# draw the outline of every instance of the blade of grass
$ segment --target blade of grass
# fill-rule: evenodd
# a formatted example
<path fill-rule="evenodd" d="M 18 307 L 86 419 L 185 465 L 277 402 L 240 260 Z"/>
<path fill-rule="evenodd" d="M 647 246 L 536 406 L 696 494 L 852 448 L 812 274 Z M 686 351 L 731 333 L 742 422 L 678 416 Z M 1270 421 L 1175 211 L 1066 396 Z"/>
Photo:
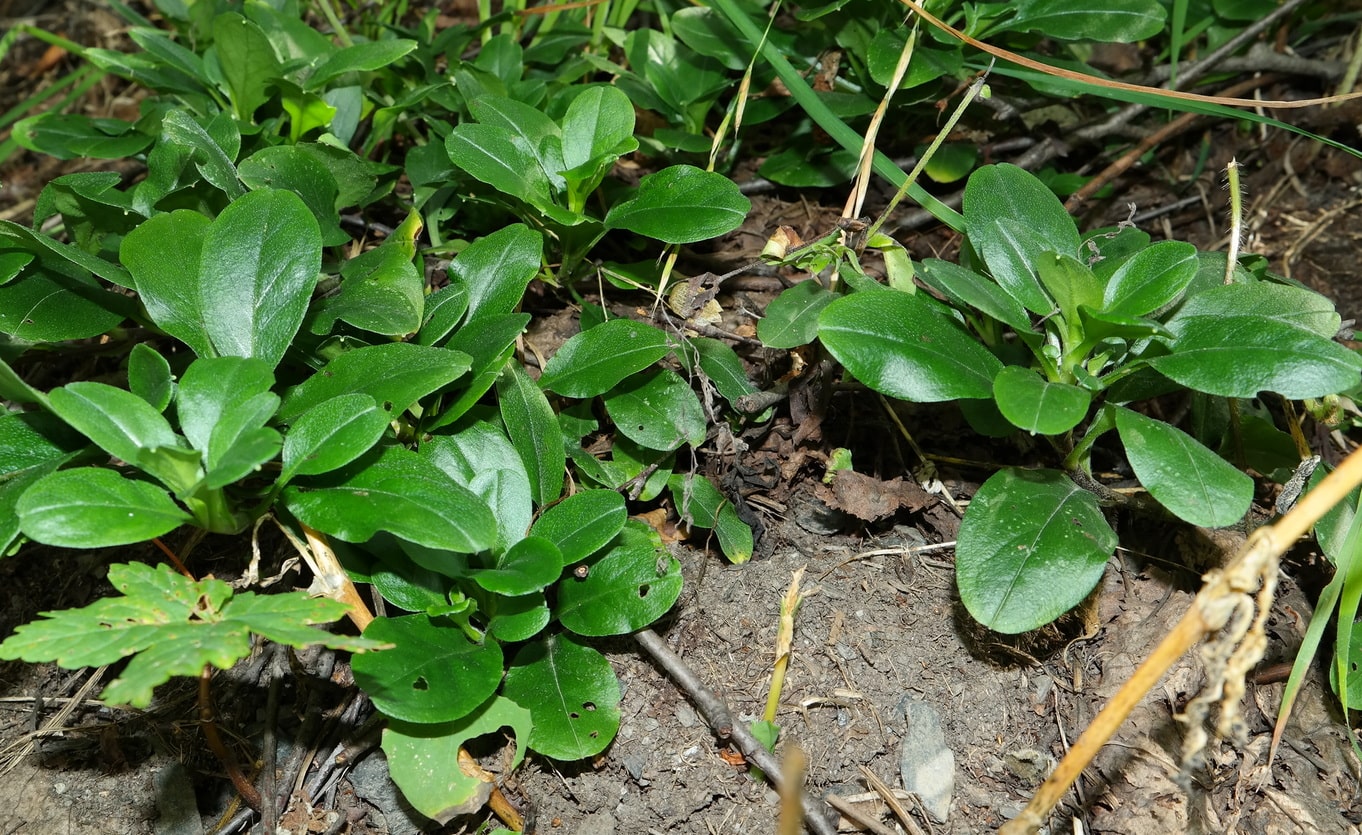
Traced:
<path fill-rule="evenodd" d="M 763 43 L 761 31 L 733 0 L 702 0 L 701 4 L 710 7 L 725 17 L 753 47 L 759 44 L 762 54 L 800 107 L 836 142 L 849 151 L 860 152 L 865 139 L 839 118 L 820 100 L 804 78 L 770 41 Z M 962 216 L 914 183 L 909 189 L 908 194 L 941 222 L 958 231 L 963 231 L 964 225 Z M 873 170 L 897 188 L 907 181 L 907 175 L 883 153 L 875 152 Z"/>

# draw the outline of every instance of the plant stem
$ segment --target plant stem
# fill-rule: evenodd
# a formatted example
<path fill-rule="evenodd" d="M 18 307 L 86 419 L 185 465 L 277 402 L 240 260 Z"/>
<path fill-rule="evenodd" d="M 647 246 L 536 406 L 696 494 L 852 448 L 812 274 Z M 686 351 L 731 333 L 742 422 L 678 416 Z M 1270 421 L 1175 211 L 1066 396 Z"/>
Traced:
<path fill-rule="evenodd" d="M 212 669 L 211 665 L 205 665 L 200 675 L 198 697 L 201 728 L 209 747 L 222 764 L 229 778 L 245 803 L 258 813 L 262 807 L 261 797 L 258 791 L 241 770 L 230 751 L 223 743 L 217 731 L 214 709 L 211 696 L 211 686 Z"/>

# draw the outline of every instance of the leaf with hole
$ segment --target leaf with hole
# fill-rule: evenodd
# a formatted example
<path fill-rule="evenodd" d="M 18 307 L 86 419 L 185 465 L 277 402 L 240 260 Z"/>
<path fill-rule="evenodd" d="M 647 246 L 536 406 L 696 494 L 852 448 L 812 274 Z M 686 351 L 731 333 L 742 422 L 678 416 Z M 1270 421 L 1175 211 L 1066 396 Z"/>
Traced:
<path fill-rule="evenodd" d="M 473 712 L 496 691 L 503 669 L 503 657 L 500 644 L 489 638 L 480 644 L 472 642 L 461 628 L 448 620 L 416 614 L 396 618 L 378 617 L 363 631 L 366 639 L 392 644 L 394 648 L 356 656 L 352 661 L 355 681 L 385 715 L 407 722 L 429 724 L 455 721 Z"/>
<path fill-rule="evenodd" d="M 680 376 L 667 368 L 628 378 L 603 398 L 604 404 L 619 433 L 645 447 L 658 450 L 673 450 L 687 443 L 695 447 L 703 444 L 707 433 L 707 424 L 702 406 L 694 392 Z"/>
<path fill-rule="evenodd" d="M 565 628 L 580 635 L 595 636 L 625 634 L 645 627 L 667 612 L 680 594 L 682 583 L 679 562 L 664 550 L 644 545 L 622 545 L 612 549 L 601 559 L 590 566 L 587 576 L 568 575 L 557 584 L 558 600 L 554 612 Z"/>
<path fill-rule="evenodd" d="M 546 757 L 562 760 L 582 759 L 603 751 L 613 739 L 619 727 L 620 686 L 609 663 L 599 652 L 578 642 L 569 635 L 554 635 L 524 646 L 516 655 L 506 673 L 502 695 L 529 710 L 534 724 L 527 746 Z"/>

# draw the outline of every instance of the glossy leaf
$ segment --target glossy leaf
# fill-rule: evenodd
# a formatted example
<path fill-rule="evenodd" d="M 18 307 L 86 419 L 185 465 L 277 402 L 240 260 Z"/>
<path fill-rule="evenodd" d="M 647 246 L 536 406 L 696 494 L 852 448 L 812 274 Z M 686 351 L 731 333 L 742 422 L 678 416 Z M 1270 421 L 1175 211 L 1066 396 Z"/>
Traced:
<path fill-rule="evenodd" d="M 77 450 L 84 445 L 84 439 L 46 412 L 0 412 L 0 557 L 9 553 L 19 535 L 19 520 L 16 508 L 17 501 L 34 483 L 78 455 Z"/>
<path fill-rule="evenodd" d="M 29 150 L 66 160 L 84 157 L 103 159 L 116 159 L 134 156 L 149 147 L 154 138 L 134 129 L 132 124 L 116 119 L 90 117 L 78 114 L 47 113 L 22 119 L 15 124 L 12 135 L 15 143 Z"/>
<path fill-rule="evenodd" d="M 1034 263 L 1039 281 L 1058 306 L 1062 317 L 1070 323 L 1077 321 L 1079 306 L 1097 306 L 1101 303 L 1103 289 L 1096 277 L 1089 268 L 1073 256 L 1046 252 L 1040 255 Z"/>
<path fill-rule="evenodd" d="M 206 318 L 203 324 L 218 354 L 262 358 L 272 367 L 278 365 L 299 328 L 319 275 L 322 243 L 316 220 L 300 199 L 289 191 L 253 191 L 232 202 L 209 227 L 204 238 L 199 273 L 199 291 Z"/>
<path fill-rule="evenodd" d="M 238 177 L 252 190 L 274 189 L 287 191 L 298 196 L 317 221 L 323 245 L 336 246 L 349 242 L 351 236 L 339 227 L 338 185 L 331 173 L 319 158 L 295 145 L 282 145 L 263 148 L 241 162 L 238 167 Z"/>
<path fill-rule="evenodd" d="M 1136 317 L 1153 312 L 1174 300 L 1187 286 L 1197 273 L 1198 265 L 1195 248 L 1190 244 L 1174 241 L 1163 241 L 1140 250 L 1121 264 L 1107 281 L 1102 306 L 1103 311 L 1118 315 Z"/>
<path fill-rule="evenodd" d="M 391 39 L 357 43 L 330 52 L 307 79 L 307 89 L 317 90 L 339 76 L 349 72 L 376 71 L 392 65 L 417 48 L 419 42 L 406 39 Z"/>
<path fill-rule="evenodd" d="M 1165 8 L 1155 0 L 1104 0 L 1099 4 L 1076 3 L 1072 0 L 1025 0 L 1009 4 L 1014 13 L 1010 19 L 1005 19 L 999 29 L 1006 31 L 1028 31 L 1063 40 L 1096 40 L 1115 43 L 1131 43 L 1153 37 L 1163 31 L 1166 18 Z"/>
<path fill-rule="evenodd" d="M 951 319 L 939 312 L 939 305 L 920 294 L 884 292 L 852 294 L 829 305 L 819 317 L 819 335 L 825 346 L 859 380 L 880 393 L 915 402 L 934 402 L 957 399 L 992 398 L 992 380 L 1003 364 Z"/>
<path fill-rule="evenodd" d="M 937 290 L 960 306 L 974 309 L 1011 327 L 1019 333 L 1029 332 L 1032 328 L 1029 316 L 1020 303 L 1010 295 L 1001 291 L 997 284 L 978 273 L 954 263 L 935 259 L 927 259 L 922 262 L 919 276 L 927 286 Z"/>
<path fill-rule="evenodd" d="M 1050 470 L 1021 470 L 1008 468 L 990 477 L 975 495 L 958 532 L 956 552 L 957 582 L 962 600 L 972 616 L 990 629 L 1008 634 L 1024 632 L 1047 624 L 1079 603 L 1100 580 L 1107 560 L 1114 552 L 1118 539 L 1104 518 L 1094 497 L 1058 472 Z"/>
<path fill-rule="evenodd" d="M 427 427 L 431 430 L 445 426 L 459 419 L 491 389 L 511 358 L 517 340 L 524 331 L 531 318 L 526 312 L 497 316 L 481 317 L 459 329 L 445 344 L 446 348 L 467 354 L 471 361 L 471 377 L 456 399 L 442 410 Z"/>
<path fill-rule="evenodd" d="M 461 252 L 449 265 L 450 284 L 459 283 L 467 288 L 469 323 L 479 318 L 505 315 L 516 311 L 528 285 L 538 272 L 541 264 L 542 236 L 522 224 L 513 224 L 476 240 Z"/>
<path fill-rule="evenodd" d="M 686 381 L 667 368 L 628 378 L 602 399 L 620 434 L 649 449 L 673 450 L 687 443 L 695 447 L 704 443 L 708 427 L 703 409 L 697 397 Z"/>
<path fill-rule="evenodd" d="M 1301 329 L 1326 339 L 1333 339 L 1342 324 L 1334 304 L 1328 298 L 1302 287 L 1264 282 L 1220 284 L 1190 296 L 1166 324 L 1176 336 L 1202 323 L 1201 317 L 1253 316 Z"/>
<path fill-rule="evenodd" d="M 102 383 L 88 381 L 71 383 L 49 392 L 49 403 L 56 414 L 113 457 L 129 462 L 136 461 L 141 451 L 164 447 L 183 446 L 183 440 L 175 433 L 166 419 L 146 401 L 129 392 Z"/>
<path fill-rule="evenodd" d="M 551 614 L 543 591 L 515 597 L 507 597 L 499 595 L 487 595 L 490 599 L 480 604 L 480 610 L 487 618 L 488 631 L 499 640 L 509 643 L 526 641 L 539 634 L 551 622 Z"/>
<path fill-rule="evenodd" d="M 1075 224 L 1055 195 L 1033 175 L 1013 165 L 1000 164 L 981 167 L 971 175 L 964 193 L 964 209 L 966 229 L 971 244 L 983 259 L 994 279 L 1012 298 L 1034 313 L 1048 315 L 1054 306 L 1040 284 L 1035 265 L 1040 256 L 1047 251 L 1064 255 L 1078 255 L 1080 238 Z"/>
<path fill-rule="evenodd" d="M 541 388 L 570 397 L 585 398 L 603 394 L 630 375 L 643 370 L 666 355 L 670 349 L 668 338 L 661 330 L 641 322 L 625 319 L 614 319 L 573 336 L 547 362 L 539 382 Z"/>
<path fill-rule="evenodd" d="M 86 467 L 54 472 L 42 478 L 28 488 L 18 500 L 16 507 L 21 530 L 28 538 L 53 546 L 73 548 L 96 548 L 142 542 L 167 533 L 192 520 L 189 514 L 175 504 L 165 491 L 149 483 L 130 480 L 110 469 Z"/>
<path fill-rule="evenodd" d="M 711 481 L 703 476 L 691 474 L 676 474 L 669 477 L 669 487 L 681 517 L 699 527 L 713 529 L 725 556 L 734 564 L 742 564 L 750 561 L 754 548 L 754 537 L 751 527 L 739 517 L 733 504 Z"/>
<path fill-rule="evenodd" d="M 1184 521 L 1203 527 L 1223 527 L 1237 523 L 1248 510 L 1253 500 L 1254 484 L 1250 477 L 1176 427 L 1121 407 L 1114 407 L 1116 425 L 1131 466 L 1141 483 L 1155 499 Z"/>
<path fill-rule="evenodd" d="M 562 572 L 563 561 L 562 554 L 554 543 L 542 537 L 530 536 L 518 541 L 498 556 L 494 567 L 476 570 L 472 575 L 474 582 L 488 591 L 512 597 L 526 595 L 539 591 L 553 584 Z"/>
<path fill-rule="evenodd" d="M 566 456 L 562 436 L 554 413 L 543 392 L 520 366 L 511 363 L 502 372 L 497 383 L 498 403 L 507 432 L 530 478 L 531 490 L 535 503 L 541 505 L 556 499 L 562 493 Z"/>
<path fill-rule="evenodd" d="M 553 200 L 548 176 L 541 166 L 534 150 L 521 138 L 508 129 L 500 126 L 465 122 L 456 126 L 446 139 L 446 149 L 454 165 L 476 179 L 509 196 L 518 198 L 534 206 L 549 205 Z"/>
<path fill-rule="evenodd" d="M 233 12 L 226 12 L 213 16 L 212 35 L 223 82 L 232 101 L 236 118 L 245 123 L 251 123 L 256 109 L 268 100 L 267 86 L 271 80 L 280 75 L 279 61 L 265 32 L 255 23 Z"/>
<path fill-rule="evenodd" d="M 457 483 L 474 493 L 490 508 L 494 508 L 500 548 L 508 547 L 523 538 L 533 518 L 532 482 L 515 448 L 500 427 L 479 420 L 453 435 L 435 435 L 422 444 L 419 454 L 433 463 Z"/>
<path fill-rule="evenodd" d="M 613 540 L 624 526 L 627 517 L 626 500 L 618 493 L 611 490 L 593 489 L 580 492 L 565 498 L 545 510 L 531 528 L 531 536 L 544 538 L 557 546 L 565 566 L 585 560 Z"/>
<path fill-rule="evenodd" d="M 24 275 L 0 287 L 0 334 L 8 334 L 17 340 L 33 342 L 57 342 L 95 337 L 115 328 L 125 319 L 122 298 L 98 286 L 96 281 L 88 277 L 75 277 L 43 265 L 29 266 Z"/>
<path fill-rule="evenodd" d="M 172 372 L 168 362 L 162 355 L 145 343 L 139 343 L 132 348 L 128 360 L 129 390 L 146 401 L 158 411 L 163 412 L 169 404 L 175 388 Z"/>
<path fill-rule="evenodd" d="M 613 207 L 605 218 L 606 228 L 627 230 L 671 244 L 692 243 L 713 238 L 731 231 L 741 225 L 752 205 L 728 177 L 687 165 L 675 165 L 643 177 L 633 198 Z"/>
<path fill-rule="evenodd" d="M 217 356 L 211 340 L 207 321 L 209 314 L 199 290 L 199 268 L 203 244 L 211 224 L 210 220 L 197 212 L 177 210 L 157 215 L 142 223 L 125 237 L 120 248 L 120 258 L 131 274 L 140 297 L 153 321 L 165 331 L 187 345 L 199 357 Z"/>
<path fill-rule="evenodd" d="M 317 309 L 318 320 L 313 331 L 328 334 L 338 319 L 362 330 L 389 336 L 400 336 L 416 332 L 422 325 L 425 304 L 424 279 L 413 263 L 414 249 L 390 238 L 387 242 L 348 261 L 342 268 L 342 281 L 337 295 L 324 301 Z"/>
<path fill-rule="evenodd" d="M 495 692 L 503 671 L 503 656 L 499 644 L 489 638 L 480 644 L 472 643 L 461 628 L 448 621 L 417 614 L 395 618 L 377 617 L 364 631 L 364 638 L 392 644 L 394 648 L 357 656 L 351 660 L 355 681 L 385 715 L 407 722 L 426 724 L 450 722 L 472 713 Z"/>
<path fill-rule="evenodd" d="M 387 531 L 402 539 L 428 547 L 459 553 L 476 553 L 492 547 L 497 537 L 496 521 L 486 503 L 428 461 L 403 449 L 390 447 L 365 456 L 345 468 L 309 480 L 305 486 L 296 481 L 282 492 L 282 500 L 287 510 L 307 525 L 348 542 L 366 542 L 380 531 Z"/>
<path fill-rule="evenodd" d="M 580 635 L 597 636 L 624 634 L 646 627 L 667 612 L 679 596 L 682 585 L 679 562 L 664 550 L 645 545 L 621 545 L 612 549 L 600 560 L 590 565 L 587 576 L 568 575 L 557 584 L 558 600 L 554 612 L 565 628 Z"/>
<path fill-rule="evenodd" d="M 578 642 L 568 635 L 555 635 L 527 645 L 518 652 L 506 674 L 503 695 L 530 711 L 534 725 L 528 746 L 545 757 L 563 760 L 574 760 L 592 756 L 604 750 L 618 732 L 620 691 L 618 681 L 608 661 L 597 651 Z"/>
<path fill-rule="evenodd" d="M 296 475 L 316 475 L 343 467 L 371 449 L 385 433 L 392 419 L 391 412 L 384 410 L 370 395 L 351 393 L 337 396 L 322 402 L 305 412 L 293 424 L 282 441 L 283 469 L 279 480 L 286 483 Z"/>
<path fill-rule="evenodd" d="M 716 339 L 705 337 L 694 337 L 689 340 L 688 346 L 695 352 L 701 369 L 714 385 L 722 396 L 731 403 L 735 403 L 743 396 L 755 393 L 759 390 L 750 380 L 741 360 L 736 353 L 728 344 Z"/>
<path fill-rule="evenodd" d="M 993 382 L 993 391 L 999 410 L 1014 425 L 1030 432 L 1045 435 L 1059 435 L 1075 427 L 1086 416 L 1091 400 L 1091 393 L 1077 386 L 1045 380 L 1032 370 L 1018 366 L 1007 366 L 998 373 Z"/>
<path fill-rule="evenodd" d="M 614 87 L 597 85 L 587 88 L 573 99 L 562 120 L 562 158 L 565 171 L 572 171 L 596 161 L 611 162 L 619 155 L 620 146 L 632 139 L 635 121 L 634 108 L 627 95 Z"/>
<path fill-rule="evenodd" d="M 1362 357 L 1336 343 L 1296 327 L 1257 315 L 1209 315 L 1179 319 L 1180 336 L 1171 343 L 1171 354 L 1150 359 L 1148 364 L 1167 377 L 1194 390 L 1225 397 L 1254 398 L 1262 391 L 1272 391 L 1292 400 L 1338 393 L 1357 385 L 1362 374 Z"/>
<path fill-rule="evenodd" d="M 785 290 L 770 302 L 757 327 L 757 336 L 767 348 L 789 349 L 807 345 L 818 337 L 818 314 L 838 297 L 825 289 L 817 279 L 798 282 Z"/>
<path fill-rule="evenodd" d="M 497 695 L 456 722 L 431 724 L 390 721 L 383 732 L 382 746 L 393 782 L 401 789 L 403 799 L 422 815 L 443 825 L 461 815 L 472 815 L 482 810 L 495 785 L 461 770 L 459 758 L 461 749 L 474 739 L 494 734 L 507 727 L 513 729 L 515 740 L 515 754 L 508 767 L 513 770 L 522 762 L 533 727 L 532 713 L 508 699 Z"/>
<path fill-rule="evenodd" d="M 390 343 L 358 348 L 341 354 L 303 383 L 288 392 L 279 411 L 279 421 L 288 424 L 319 403 L 342 394 L 361 393 L 368 395 L 395 414 L 400 414 L 422 397 L 456 380 L 469 369 L 469 357 L 461 352 L 407 343 Z"/>

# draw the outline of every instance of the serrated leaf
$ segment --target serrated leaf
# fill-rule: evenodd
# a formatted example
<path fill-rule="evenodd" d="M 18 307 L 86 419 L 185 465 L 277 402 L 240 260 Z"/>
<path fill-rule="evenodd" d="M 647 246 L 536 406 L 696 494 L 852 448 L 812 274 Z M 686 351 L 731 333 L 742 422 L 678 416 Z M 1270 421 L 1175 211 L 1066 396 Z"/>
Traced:
<path fill-rule="evenodd" d="M 682 585 L 679 562 L 664 550 L 645 545 L 622 545 L 611 549 L 604 557 L 590 566 L 586 577 L 570 574 L 557 583 L 558 599 L 554 612 L 564 627 L 579 635 L 594 636 L 625 634 L 645 627 L 667 612 L 679 596 Z"/>
<path fill-rule="evenodd" d="M 358 348 L 339 355 L 313 376 L 287 393 L 279 410 L 278 421 L 287 424 L 297 419 L 302 413 L 324 401 L 342 394 L 361 393 L 368 395 L 395 414 L 401 414 L 420 398 L 456 380 L 469 369 L 469 357 L 461 352 L 409 343 L 390 343 Z"/>
<path fill-rule="evenodd" d="M 472 815 L 482 810 L 495 784 L 467 774 L 460 766 L 460 749 L 476 738 L 496 733 L 509 726 L 515 735 L 515 752 L 508 769 L 513 771 L 523 760 L 533 728 L 532 713 L 506 698 L 497 695 L 460 720 L 448 723 L 424 724 L 390 721 L 383 734 L 382 745 L 393 781 L 401 789 L 403 798 L 418 812 L 442 825 L 462 815 Z"/>
<path fill-rule="evenodd" d="M 1141 483 L 1155 499 L 1184 521 L 1203 527 L 1224 527 L 1238 522 L 1248 510 L 1253 500 L 1254 484 L 1251 478 L 1176 427 L 1121 407 L 1114 407 L 1117 428 L 1131 466 Z"/>
<path fill-rule="evenodd" d="M 1022 470 L 1007 468 L 990 477 L 972 499 L 957 537 L 956 570 L 961 599 L 972 616 L 990 629 L 1008 634 L 1024 632 L 1049 623 L 1079 603 L 1096 585 L 1117 544 L 1117 536 L 1107 524 L 1093 495 L 1079 488 L 1060 472 L 1049 470 Z"/>
<path fill-rule="evenodd" d="M 1002 363 L 951 319 L 939 312 L 939 305 L 919 294 L 884 291 L 852 294 L 829 305 L 819 318 L 819 335 L 826 348 L 857 378 L 879 393 L 917 402 L 991 398 L 992 382 Z"/>
<path fill-rule="evenodd" d="M 336 396 L 319 404 L 301 415 L 290 428 L 283 441 L 283 469 L 279 481 L 285 483 L 297 475 L 317 475 L 345 466 L 372 448 L 387 430 L 392 418 L 391 412 L 384 410 L 371 396 L 357 393 Z"/>
<path fill-rule="evenodd" d="M 193 520 L 163 490 L 151 484 L 126 479 L 113 470 L 88 467 L 60 471 L 44 476 L 25 491 L 16 504 L 20 528 L 29 539 L 60 547 L 85 548 L 104 547 L 142 542 L 164 534 Z"/>
<path fill-rule="evenodd" d="M 758 337 L 767 348 L 790 349 L 809 344 L 818 336 L 818 315 L 838 297 L 825 289 L 817 279 L 798 282 L 785 290 L 769 304 L 757 327 Z"/>
<path fill-rule="evenodd" d="M 563 760 L 576 760 L 591 756 L 605 749 L 618 731 L 620 691 L 618 682 L 607 660 L 597 651 L 581 644 L 568 635 L 555 635 L 527 645 L 518 652 L 506 674 L 503 695 L 530 711 L 534 727 L 528 742 L 530 748 L 547 757 Z"/>
<path fill-rule="evenodd" d="M 604 223 L 609 229 L 624 229 L 671 244 L 692 243 L 726 234 L 741 225 L 752 205 L 728 177 L 687 165 L 675 165 L 643 177 L 634 197 L 613 207 L 606 216 Z"/>
<path fill-rule="evenodd" d="M 661 330 L 641 322 L 625 319 L 613 319 L 574 336 L 561 346 L 546 364 L 539 382 L 541 388 L 570 397 L 585 398 L 603 394 L 630 375 L 643 370 L 666 355 L 670 349 L 668 338 Z"/>
<path fill-rule="evenodd" d="M 1091 393 L 1077 386 L 1045 380 L 1033 370 L 1017 366 L 1006 366 L 998 373 L 993 382 L 993 391 L 999 410 L 1013 425 L 1030 432 L 1045 435 L 1059 435 L 1078 425 L 1087 414 L 1091 399 Z"/>
<path fill-rule="evenodd" d="M 405 450 L 391 446 L 367 455 L 342 469 L 311 479 L 305 486 L 296 481 L 283 491 L 281 498 L 288 511 L 313 528 L 348 542 L 366 542 L 380 531 L 388 531 L 399 538 L 428 547 L 460 553 L 475 553 L 491 548 L 497 538 L 497 524 L 486 504 L 427 460 Z"/>
<path fill-rule="evenodd" d="M 448 621 L 417 614 L 396 618 L 377 617 L 364 631 L 366 639 L 392 644 L 392 649 L 357 656 L 351 661 L 356 682 L 384 714 L 406 722 L 428 724 L 454 721 L 471 713 L 495 692 L 503 671 L 503 658 L 500 644 L 489 638 L 480 644 L 472 642 L 460 627 Z"/>
<path fill-rule="evenodd" d="M 248 591 L 234 595 L 227 583 L 213 579 L 197 581 L 181 576 L 166 565 L 116 564 L 109 567 L 109 580 L 124 596 L 104 599 L 80 609 L 41 613 L 45 619 L 22 626 L 0 646 L 0 658 L 55 662 L 70 668 L 110 664 L 124 657 L 135 656 L 101 696 L 109 702 L 147 708 L 155 687 L 175 676 L 197 676 L 208 663 L 225 670 L 250 653 L 252 632 L 299 648 L 314 644 L 355 651 L 380 646 L 378 642 L 333 635 L 307 625 L 332 621 L 345 612 L 347 606 L 330 599 L 310 599 L 301 593 L 262 597 Z"/>
<path fill-rule="evenodd" d="M 704 443 L 707 431 L 707 422 L 699 399 L 686 381 L 668 368 L 628 378 L 602 399 L 608 413 L 621 434 L 646 448 L 667 451 L 676 449 L 683 444 L 698 446 Z"/>
<path fill-rule="evenodd" d="M 567 497 L 543 511 L 531 529 L 531 535 L 549 540 L 558 547 L 564 566 L 585 560 L 609 543 L 623 528 L 628 516 L 625 500 L 619 493 L 611 490 L 594 489 L 583 491 Z"/>

